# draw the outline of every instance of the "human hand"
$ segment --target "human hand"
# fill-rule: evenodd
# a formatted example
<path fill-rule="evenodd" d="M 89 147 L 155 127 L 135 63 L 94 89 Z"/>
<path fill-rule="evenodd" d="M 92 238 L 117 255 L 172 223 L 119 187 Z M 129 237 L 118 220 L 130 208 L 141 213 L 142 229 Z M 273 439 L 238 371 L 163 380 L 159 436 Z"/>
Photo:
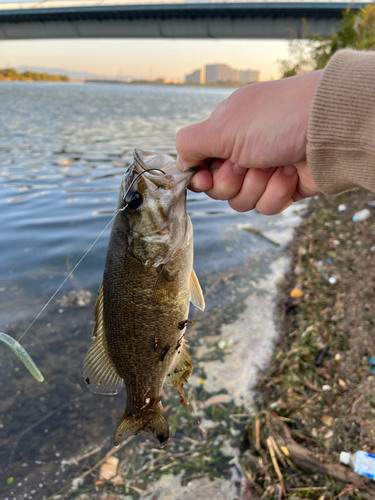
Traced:
<path fill-rule="evenodd" d="M 180 170 L 199 165 L 200 168 L 194 176 L 189 187 L 194 191 L 204 191 L 214 199 L 227 200 L 233 209 L 242 212 L 256 208 L 260 212 L 267 215 L 279 213 L 296 201 L 315 195 L 320 192 L 312 178 L 306 159 L 306 149 L 308 116 L 315 90 L 323 70 L 281 80 L 250 85 L 240 88 L 218 105 L 207 120 L 181 129 L 176 135 L 176 146 L 178 154 L 177 165 Z"/>

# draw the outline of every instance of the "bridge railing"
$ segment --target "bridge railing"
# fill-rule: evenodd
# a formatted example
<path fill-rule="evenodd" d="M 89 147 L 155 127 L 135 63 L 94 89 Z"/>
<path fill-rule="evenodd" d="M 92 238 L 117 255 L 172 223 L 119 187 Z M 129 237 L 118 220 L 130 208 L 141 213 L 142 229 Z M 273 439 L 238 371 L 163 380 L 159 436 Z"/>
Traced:
<path fill-rule="evenodd" d="M 78 7 L 89 6 L 132 5 L 184 4 L 215 3 L 219 4 L 238 3 L 324 3 L 342 3 L 341 0 L 297 0 L 271 0 L 271 2 L 264 0 L 21 0 L 17 1 L 7 0 L 0 0 L 0 10 L 15 10 L 28 9 L 51 8 Z"/>

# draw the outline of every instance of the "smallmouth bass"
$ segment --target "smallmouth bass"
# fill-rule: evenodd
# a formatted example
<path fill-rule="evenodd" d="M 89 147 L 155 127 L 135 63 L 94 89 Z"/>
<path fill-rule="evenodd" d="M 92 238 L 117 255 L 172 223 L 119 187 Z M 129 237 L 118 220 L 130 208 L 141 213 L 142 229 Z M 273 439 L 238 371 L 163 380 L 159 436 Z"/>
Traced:
<path fill-rule="evenodd" d="M 186 189 L 195 169 L 180 173 L 173 157 L 162 154 L 145 152 L 135 149 L 133 164 L 127 171 L 122 180 L 117 208 L 118 212 L 114 220 L 109 241 L 103 279 L 96 302 L 95 321 L 92 344 L 85 359 L 83 373 L 87 385 L 93 392 L 101 394 L 117 394 L 124 385 L 126 392 L 126 406 L 114 435 L 114 444 L 118 445 L 126 437 L 143 431 L 157 438 L 161 446 L 165 445 L 169 436 L 169 428 L 161 402 L 163 386 L 165 379 L 179 391 L 181 403 L 189 407 L 184 395 L 183 384 L 191 374 L 193 366 L 185 344 L 185 334 L 190 302 L 202 310 L 205 306 L 202 290 L 193 269 L 193 230 L 191 221 L 186 211 Z"/>

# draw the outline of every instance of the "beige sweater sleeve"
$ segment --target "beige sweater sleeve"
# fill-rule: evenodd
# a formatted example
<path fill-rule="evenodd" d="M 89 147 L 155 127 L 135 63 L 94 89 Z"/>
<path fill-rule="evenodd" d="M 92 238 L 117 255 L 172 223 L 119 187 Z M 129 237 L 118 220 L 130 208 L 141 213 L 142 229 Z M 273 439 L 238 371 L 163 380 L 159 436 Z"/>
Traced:
<path fill-rule="evenodd" d="M 351 50 L 344 50 L 335 54 L 323 72 L 316 91 L 310 112 L 307 136 L 307 160 L 313 179 L 322 192 L 326 194 L 336 194 L 355 187 L 361 186 L 375 193 L 375 52 L 358 52 Z"/>

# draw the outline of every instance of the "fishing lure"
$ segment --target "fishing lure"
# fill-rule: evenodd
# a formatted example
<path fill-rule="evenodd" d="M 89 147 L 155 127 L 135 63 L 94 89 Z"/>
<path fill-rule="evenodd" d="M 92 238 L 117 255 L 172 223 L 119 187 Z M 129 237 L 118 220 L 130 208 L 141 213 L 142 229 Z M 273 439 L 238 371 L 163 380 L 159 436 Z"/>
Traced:
<path fill-rule="evenodd" d="M 44 378 L 40 371 L 32 359 L 20 343 L 8 335 L 0 331 L 0 341 L 7 345 L 13 352 L 22 362 L 24 365 L 34 377 L 38 382 L 43 382 Z"/>

